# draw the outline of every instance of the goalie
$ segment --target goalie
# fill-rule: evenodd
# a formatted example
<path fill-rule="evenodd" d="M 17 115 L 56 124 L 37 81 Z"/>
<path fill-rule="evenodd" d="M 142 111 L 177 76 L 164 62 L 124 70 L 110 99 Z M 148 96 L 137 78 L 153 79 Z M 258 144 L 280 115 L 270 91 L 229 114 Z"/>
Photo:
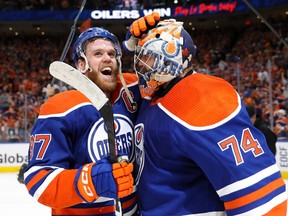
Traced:
<path fill-rule="evenodd" d="M 183 28 L 182 23 L 175 20 L 166 20 L 147 26 L 148 20 L 146 16 L 134 21 L 124 43 L 125 47 L 134 53 L 134 67 L 139 79 L 139 84 L 143 98 L 135 125 L 136 161 L 135 165 L 137 189 L 140 209 L 143 216 L 167 215 L 244 216 L 286 216 L 287 206 L 287 194 L 286 187 L 274 157 L 269 149 L 263 134 L 252 125 L 244 105 L 235 89 L 227 82 L 217 77 L 197 73 L 193 68 L 192 61 L 196 53 L 196 47 L 189 33 Z"/>

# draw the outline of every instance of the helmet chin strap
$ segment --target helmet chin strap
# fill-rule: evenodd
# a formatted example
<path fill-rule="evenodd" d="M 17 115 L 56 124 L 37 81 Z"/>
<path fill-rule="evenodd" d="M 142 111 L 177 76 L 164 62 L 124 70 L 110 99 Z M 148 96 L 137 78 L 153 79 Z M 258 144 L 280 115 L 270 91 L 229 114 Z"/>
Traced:
<path fill-rule="evenodd" d="M 88 70 L 88 72 L 92 72 L 92 70 L 89 65 L 86 55 L 85 55 L 82 51 L 80 55 L 83 59 L 84 57 L 85 62 L 85 66 L 84 70 L 81 70 L 80 68 L 81 73 L 86 73 Z"/>
<path fill-rule="evenodd" d="M 128 97 L 129 100 L 134 110 L 135 108 L 136 110 L 136 103 L 133 99 L 131 95 L 129 89 L 128 91 L 127 85 L 123 76 L 122 71 L 122 63 L 120 57 L 117 57 L 117 61 L 119 65 L 119 74 L 120 80 Z"/>

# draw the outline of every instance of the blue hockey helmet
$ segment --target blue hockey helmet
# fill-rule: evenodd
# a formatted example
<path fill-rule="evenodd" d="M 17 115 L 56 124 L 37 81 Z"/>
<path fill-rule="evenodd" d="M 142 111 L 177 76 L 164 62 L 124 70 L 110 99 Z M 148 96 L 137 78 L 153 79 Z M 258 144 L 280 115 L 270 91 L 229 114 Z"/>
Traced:
<path fill-rule="evenodd" d="M 93 38 L 102 38 L 110 40 L 114 45 L 115 46 L 116 54 L 116 58 L 119 59 L 121 58 L 122 54 L 121 47 L 119 42 L 116 36 L 107 30 L 102 28 L 96 27 L 92 27 L 94 28 L 90 28 L 81 33 L 78 38 L 74 44 L 73 49 L 73 55 L 72 57 L 75 64 L 77 66 L 79 58 L 85 56 L 85 42 Z"/>

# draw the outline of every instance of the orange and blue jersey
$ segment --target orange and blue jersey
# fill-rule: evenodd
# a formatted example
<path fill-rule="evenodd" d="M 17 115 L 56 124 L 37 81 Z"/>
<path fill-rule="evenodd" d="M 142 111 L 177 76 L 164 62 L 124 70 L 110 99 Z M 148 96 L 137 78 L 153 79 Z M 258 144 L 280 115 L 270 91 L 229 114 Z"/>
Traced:
<path fill-rule="evenodd" d="M 139 198 L 140 209 L 143 216 L 166 215 L 237 216 L 259 215 L 272 216 L 286 216 L 287 200 L 286 187 L 276 163 L 275 158 L 268 147 L 263 134 L 252 125 L 246 110 L 238 94 L 230 84 L 219 78 L 194 72 L 180 80 L 163 96 L 153 102 L 146 98 L 142 102 L 135 125 L 135 152 L 136 156 L 135 171 L 137 175 L 135 179 Z"/>
<path fill-rule="evenodd" d="M 33 127 L 31 134 L 29 152 L 29 162 L 27 170 L 25 173 L 25 184 L 30 194 L 39 202 L 52 208 L 52 215 L 99 215 L 106 216 L 115 215 L 114 210 L 114 200 L 109 198 L 101 197 L 92 203 L 87 203 L 77 194 L 75 186 L 75 177 L 78 169 L 85 164 L 96 162 L 104 158 L 109 157 L 109 151 L 108 138 L 103 119 L 98 111 L 89 100 L 83 94 L 76 90 L 71 90 L 59 93 L 49 99 L 42 106 L 38 118 Z M 137 107 L 132 107 L 122 86 L 119 80 L 117 91 L 113 92 L 113 108 L 115 128 L 115 139 L 119 155 L 128 155 L 130 162 L 134 160 L 133 130 L 137 112 Z M 137 215 L 137 197 L 135 192 L 121 200 L 124 215 Z M 123 74 L 127 84 L 128 88 L 136 102 L 140 102 L 140 95 L 136 76 L 131 74 Z"/>

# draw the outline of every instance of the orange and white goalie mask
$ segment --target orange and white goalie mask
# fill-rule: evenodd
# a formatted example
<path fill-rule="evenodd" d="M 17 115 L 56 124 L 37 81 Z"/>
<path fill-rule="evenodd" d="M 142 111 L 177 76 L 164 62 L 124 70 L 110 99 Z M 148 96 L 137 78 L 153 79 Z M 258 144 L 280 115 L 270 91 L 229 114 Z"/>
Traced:
<path fill-rule="evenodd" d="M 184 69 L 192 65 L 192 60 L 196 52 L 196 48 L 190 35 L 183 27 L 183 23 L 172 19 L 159 22 L 156 27 L 152 29 L 140 39 L 139 39 L 134 56 L 134 67 L 139 79 L 139 85 L 142 97 L 150 97 L 158 86 L 170 81 L 176 77 L 180 76 L 183 73 Z"/>

